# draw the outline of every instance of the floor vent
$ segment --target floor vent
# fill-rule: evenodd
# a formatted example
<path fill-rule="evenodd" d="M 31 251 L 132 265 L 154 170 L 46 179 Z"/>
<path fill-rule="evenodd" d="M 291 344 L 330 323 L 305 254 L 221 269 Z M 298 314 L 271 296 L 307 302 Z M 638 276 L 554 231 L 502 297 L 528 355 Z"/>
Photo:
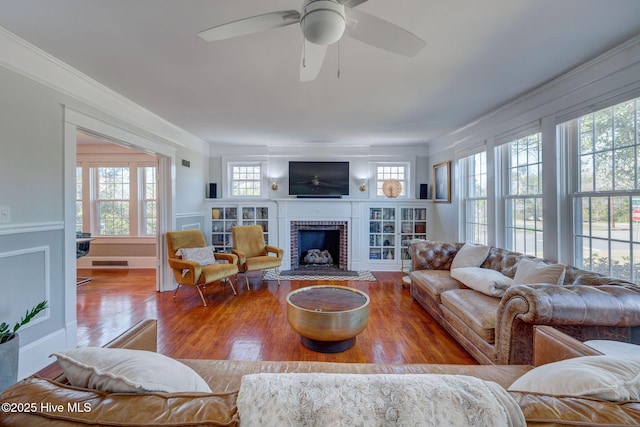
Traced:
<path fill-rule="evenodd" d="M 128 266 L 128 261 L 126 260 L 93 260 L 92 263 L 93 266 Z"/>

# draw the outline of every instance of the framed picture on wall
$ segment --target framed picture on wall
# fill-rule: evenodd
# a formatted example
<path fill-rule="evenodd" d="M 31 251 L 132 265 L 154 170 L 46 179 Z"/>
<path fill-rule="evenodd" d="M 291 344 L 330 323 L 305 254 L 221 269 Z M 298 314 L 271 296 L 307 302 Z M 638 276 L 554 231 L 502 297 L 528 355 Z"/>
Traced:
<path fill-rule="evenodd" d="M 451 178 L 450 169 L 451 163 L 450 161 L 446 161 L 433 166 L 433 198 L 434 202 L 440 202 L 451 203 Z"/>

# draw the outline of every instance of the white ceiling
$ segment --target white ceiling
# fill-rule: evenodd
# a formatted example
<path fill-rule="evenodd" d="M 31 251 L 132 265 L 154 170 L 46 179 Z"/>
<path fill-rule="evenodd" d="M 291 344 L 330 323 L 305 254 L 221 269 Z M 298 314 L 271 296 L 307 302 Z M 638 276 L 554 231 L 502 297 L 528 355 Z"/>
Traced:
<path fill-rule="evenodd" d="M 331 46 L 317 81 L 299 82 L 299 64 L 303 38 L 297 25 L 210 44 L 197 37 L 199 31 L 225 22 L 272 11 L 300 8 L 301 0 L 0 0 L 0 25 L 112 89 L 180 127 L 209 142 L 266 145 L 300 144 L 320 141 L 362 145 L 423 143 L 448 133 L 640 33 L 640 0 L 370 0 L 356 8 L 405 27 L 428 43 L 416 57 L 405 58 L 345 37 L 339 44 L 341 77 L 337 79 L 337 46 Z"/>

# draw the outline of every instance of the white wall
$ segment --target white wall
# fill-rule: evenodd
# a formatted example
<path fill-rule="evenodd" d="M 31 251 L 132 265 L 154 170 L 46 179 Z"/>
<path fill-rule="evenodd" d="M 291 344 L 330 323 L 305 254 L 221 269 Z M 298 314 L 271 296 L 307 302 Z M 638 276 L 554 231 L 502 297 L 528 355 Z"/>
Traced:
<path fill-rule="evenodd" d="M 288 161 L 349 161 L 351 178 L 349 199 L 366 199 L 372 197 L 372 163 L 377 162 L 410 162 L 412 187 L 409 191 L 410 198 L 418 198 L 419 188 L 418 183 L 428 183 L 427 149 L 425 145 L 385 145 L 348 147 L 337 144 L 306 144 L 298 146 L 264 147 L 221 144 L 212 144 L 210 154 L 210 171 L 209 180 L 218 184 L 218 198 L 227 198 L 227 166 L 229 162 L 262 162 L 265 166 L 265 177 L 267 184 L 267 199 L 288 198 Z M 367 181 L 368 190 L 364 192 L 359 191 L 359 187 L 363 180 Z M 270 185 L 274 178 L 278 180 L 278 190 L 271 190 Z"/>
<path fill-rule="evenodd" d="M 561 146 L 556 134 L 556 125 L 595 110 L 640 96 L 640 35 L 587 63 L 520 97 L 449 134 L 430 142 L 430 165 L 450 159 L 453 167 L 452 180 L 452 205 L 434 204 L 434 237 L 444 240 L 458 240 L 463 238 L 458 233 L 458 220 L 461 214 L 458 197 L 456 162 L 474 146 L 483 145 L 490 151 L 511 134 L 515 134 L 524 129 L 534 126 L 539 128 L 542 134 L 543 154 L 543 202 L 545 213 L 544 257 L 549 259 L 572 263 L 570 240 L 570 224 L 567 217 L 566 188 L 563 184 L 565 164 L 561 162 Z M 488 224 L 496 233 L 488 238 L 490 243 L 501 246 L 505 243 L 497 230 L 503 226 L 497 219 L 495 224 Z M 501 207 L 494 205 L 495 201 L 489 198 L 490 211 Z"/>
<path fill-rule="evenodd" d="M 10 207 L 11 221 L 0 225 L 0 320 L 14 324 L 26 310 L 42 299 L 49 300 L 50 309 L 21 331 L 19 377 L 28 375 L 51 363 L 49 353 L 76 345 L 75 268 L 75 226 L 65 224 L 76 214 L 67 201 L 75 197 L 74 181 L 68 176 L 75 176 L 75 143 L 75 129 L 71 137 L 65 133 L 65 113 L 72 109 L 96 122 L 105 123 L 130 135 L 150 141 L 169 152 L 177 150 L 179 156 L 193 158 L 191 170 L 170 170 L 173 194 L 167 201 L 173 207 L 178 199 L 181 206 L 174 211 L 202 213 L 204 182 L 209 173 L 206 155 L 208 148 L 205 143 L 97 83 L 0 28 L 0 166 L 0 206 Z M 176 212 L 169 210 L 174 220 Z M 123 331 L 112 331 L 114 336 Z"/>

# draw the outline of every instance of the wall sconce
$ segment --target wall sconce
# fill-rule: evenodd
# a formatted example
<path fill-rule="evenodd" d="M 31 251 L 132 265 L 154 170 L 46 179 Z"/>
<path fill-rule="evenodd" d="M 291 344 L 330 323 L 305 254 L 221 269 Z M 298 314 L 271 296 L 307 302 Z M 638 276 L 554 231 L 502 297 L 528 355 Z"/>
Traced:
<path fill-rule="evenodd" d="M 366 186 L 367 181 L 365 180 L 364 182 L 363 180 L 359 187 L 359 189 L 362 193 L 363 192 L 367 190 L 367 184 Z"/>
<path fill-rule="evenodd" d="M 272 190 L 276 191 L 280 188 L 279 187 L 277 183 L 277 180 L 275 179 L 272 180 L 271 188 Z"/>

